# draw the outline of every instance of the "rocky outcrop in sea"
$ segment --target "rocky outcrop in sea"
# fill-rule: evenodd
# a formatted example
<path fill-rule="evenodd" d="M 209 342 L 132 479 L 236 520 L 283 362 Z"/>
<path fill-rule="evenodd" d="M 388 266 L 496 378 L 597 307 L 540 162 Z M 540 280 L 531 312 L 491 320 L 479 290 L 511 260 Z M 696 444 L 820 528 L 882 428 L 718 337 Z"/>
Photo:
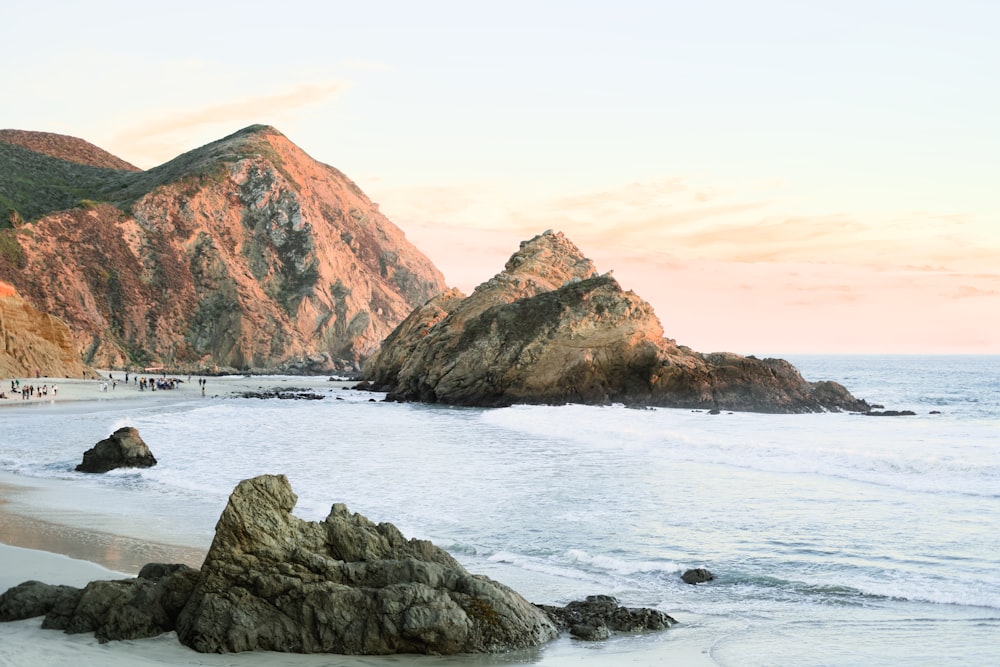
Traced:
<path fill-rule="evenodd" d="M 108 437 L 96 443 L 94 447 L 84 452 L 82 462 L 74 468 L 77 472 L 94 473 L 102 473 L 119 468 L 128 468 L 151 467 L 156 465 L 157 461 L 134 427 L 121 427 Z"/>
<path fill-rule="evenodd" d="M 594 266 L 565 235 L 549 231 L 523 242 L 502 271 L 468 296 L 451 289 L 415 311 L 386 338 L 378 352 L 364 364 L 363 377 L 371 389 L 388 392 L 388 399 L 474 406 L 503 406 L 515 403 L 621 403 L 635 405 L 769 412 L 866 411 L 868 406 L 835 382 L 807 382 L 788 361 L 725 353 L 701 354 L 666 338 L 652 307 L 632 291 L 625 291 L 610 274 L 598 274 Z"/>

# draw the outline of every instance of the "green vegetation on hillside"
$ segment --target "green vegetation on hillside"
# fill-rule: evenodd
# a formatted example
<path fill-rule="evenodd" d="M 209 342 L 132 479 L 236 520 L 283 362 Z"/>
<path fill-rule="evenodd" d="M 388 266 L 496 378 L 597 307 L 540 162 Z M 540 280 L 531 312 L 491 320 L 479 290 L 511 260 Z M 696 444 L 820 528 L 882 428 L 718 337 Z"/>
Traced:
<path fill-rule="evenodd" d="M 14 218 L 30 222 L 50 212 L 72 208 L 82 200 L 109 201 L 108 193 L 121 190 L 142 173 L 93 167 L 55 158 L 12 144 L 0 141 L 0 226 L 10 227 Z"/>
<path fill-rule="evenodd" d="M 133 171 L 94 167 L 49 156 L 18 145 L 0 141 L 0 229 L 12 227 L 21 222 L 31 222 L 47 214 L 80 206 L 87 207 L 106 202 L 127 211 L 133 202 L 160 186 L 188 180 L 193 188 L 201 187 L 207 181 L 220 182 L 227 177 L 227 164 L 257 154 L 267 159 L 294 184 L 282 165 L 280 156 L 261 135 L 275 130 L 267 126 L 254 125 L 224 138 L 183 154 L 164 164 L 147 171 Z"/>

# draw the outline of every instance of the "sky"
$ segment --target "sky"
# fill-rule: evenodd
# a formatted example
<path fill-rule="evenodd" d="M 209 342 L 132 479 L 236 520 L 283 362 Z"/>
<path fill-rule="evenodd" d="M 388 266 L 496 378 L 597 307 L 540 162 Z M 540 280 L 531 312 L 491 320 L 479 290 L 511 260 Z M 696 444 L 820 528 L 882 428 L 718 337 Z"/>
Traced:
<path fill-rule="evenodd" d="M 88 3 L 4 0 L 0 126 L 79 136 L 145 169 L 255 123 L 271 124 L 314 158 L 346 172 L 444 273 L 447 283 L 467 292 L 496 273 L 521 242 L 548 229 L 562 231 L 603 271 L 652 304 L 668 336 L 697 350 L 761 354 L 848 353 L 1000 353 L 1000 2 L 982 1 L 803 1 L 411 2 L 175 2 L 163 4 L 92 0 Z"/>

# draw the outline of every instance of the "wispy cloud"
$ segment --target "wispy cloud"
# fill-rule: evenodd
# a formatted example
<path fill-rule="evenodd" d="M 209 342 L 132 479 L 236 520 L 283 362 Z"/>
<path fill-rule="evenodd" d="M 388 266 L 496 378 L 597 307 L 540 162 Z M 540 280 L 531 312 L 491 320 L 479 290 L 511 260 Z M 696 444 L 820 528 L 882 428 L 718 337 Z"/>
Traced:
<path fill-rule="evenodd" d="M 182 143 L 187 137 L 198 136 L 203 129 L 221 124 L 232 130 L 240 129 L 236 126 L 241 123 L 268 122 L 275 118 L 285 117 L 300 108 L 321 102 L 348 89 L 349 85 L 344 82 L 302 83 L 280 92 L 228 100 L 209 105 L 183 111 L 173 110 L 124 128 L 112 136 L 108 144 L 114 148 L 128 147 L 120 152 L 147 158 L 155 156 L 154 161 L 162 161 L 195 146 Z"/>

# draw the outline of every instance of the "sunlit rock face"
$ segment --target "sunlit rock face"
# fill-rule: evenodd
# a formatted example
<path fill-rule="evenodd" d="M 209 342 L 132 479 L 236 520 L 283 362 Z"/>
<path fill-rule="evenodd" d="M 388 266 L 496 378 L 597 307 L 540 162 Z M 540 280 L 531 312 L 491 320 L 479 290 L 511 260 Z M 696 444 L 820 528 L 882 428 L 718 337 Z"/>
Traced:
<path fill-rule="evenodd" d="M 0 377 L 6 378 L 21 377 L 33 377 L 37 374 L 40 378 L 51 377 L 95 377 L 95 372 L 83 365 L 75 349 L 71 333 L 67 325 L 59 319 L 38 310 L 24 300 L 11 285 L 0 281 Z M 6 387 L 0 385 L 0 391 L 5 391 Z"/>
<path fill-rule="evenodd" d="M 385 341 L 380 351 L 365 365 L 364 376 L 373 388 L 389 392 L 389 399 L 498 407 L 515 403 L 622 403 L 638 405 L 772 412 L 863 410 L 868 407 L 835 382 L 812 383 L 805 381 L 792 365 L 780 359 L 760 359 L 727 353 L 701 354 L 664 337 L 663 328 L 649 304 L 631 291 L 624 291 L 610 274 L 599 275 L 592 263 L 563 234 L 548 231 L 522 243 L 501 272 L 466 296 L 452 289 L 415 311 Z"/>
<path fill-rule="evenodd" d="M 349 178 L 334 168 L 314 160 L 272 127 L 254 126 L 180 156 L 154 169 L 141 171 L 80 140 L 41 133 L 0 134 L 0 168 L 21 175 L 17 183 L 0 182 L 4 218 L 0 223 L 0 278 L 14 285 L 33 306 L 62 318 L 71 327 L 75 347 L 85 362 L 95 366 L 155 365 L 311 372 L 354 369 L 413 309 L 446 289 L 440 272 Z"/>

